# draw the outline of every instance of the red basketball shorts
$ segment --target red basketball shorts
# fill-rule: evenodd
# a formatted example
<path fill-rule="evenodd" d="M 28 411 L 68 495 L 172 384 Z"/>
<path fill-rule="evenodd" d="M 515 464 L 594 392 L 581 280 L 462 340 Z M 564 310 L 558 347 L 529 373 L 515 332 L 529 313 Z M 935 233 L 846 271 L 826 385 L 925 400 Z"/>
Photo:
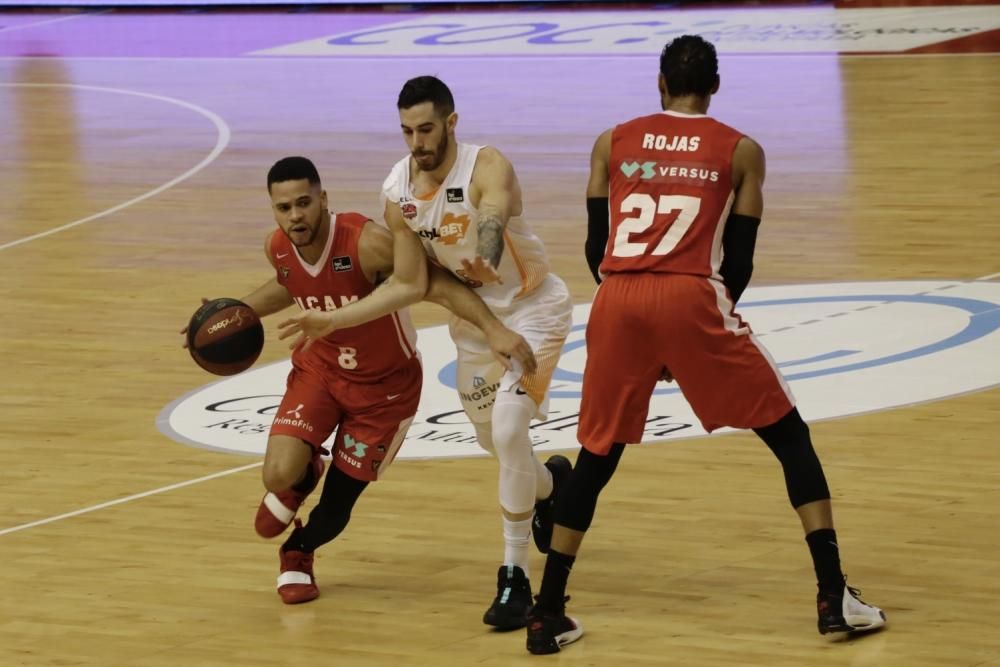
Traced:
<path fill-rule="evenodd" d="M 415 357 L 408 364 L 376 383 L 360 383 L 345 377 L 341 374 L 312 365 L 295 365 L 288 377 L 286 392 L 270 429 L 270 435 L 287 435 L 301 439 L 315 447 L 320 447 L 336 429 L 336 436 L 330 448 L 334 465 L 353 478 L 364 481 L 375 481 L 389 465 L 398 451 L 417 410 L 422 386 L 422 367 Z"/>
<path fill-rule="evenodd" d="M 578 441 L 591 452 L 605 454 L 614 442 L 639 442 L 642 438 L 651 395 L 664 367 L 669 369 L 689 404 L 707 432 L 720 427 L 755 428 L 770 425 L 788 413 L 794 405 L 793 395 L 766 350 L 753 336 L 749 326 L 733 310 L 733 303 L 722 283 L 698 276 L 644 273 L 640 274 L 613 274 L 606 279 L 597 292 L 586 331 L 587 357 L 583 385 Z"/>

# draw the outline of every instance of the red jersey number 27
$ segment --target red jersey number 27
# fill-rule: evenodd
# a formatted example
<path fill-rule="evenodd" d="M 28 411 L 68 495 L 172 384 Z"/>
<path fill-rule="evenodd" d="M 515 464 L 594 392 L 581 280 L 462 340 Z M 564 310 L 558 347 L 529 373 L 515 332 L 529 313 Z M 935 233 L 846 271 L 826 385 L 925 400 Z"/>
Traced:
<path fill-rule="evenodd" d="M 631 217 L 624 218 L 618 226 L 614 240 L 612 255 L 618 257 L 637 257 L 647 253 L 650 243 L 629 241 L 632 235 L 642 233 L 652 226 L 657 216 L 678 212 L 676 218 L 650 254 L 658 256 L 665 255 L 673 250 L 688 231 L 696 218 L 701 206 L 701 198 L 683 195 L 662 195 L 657 199 L 650 195 L 642 193 L 633 193 L 626 197 L 621 203 L 621 213 L 639 213 Z"/>

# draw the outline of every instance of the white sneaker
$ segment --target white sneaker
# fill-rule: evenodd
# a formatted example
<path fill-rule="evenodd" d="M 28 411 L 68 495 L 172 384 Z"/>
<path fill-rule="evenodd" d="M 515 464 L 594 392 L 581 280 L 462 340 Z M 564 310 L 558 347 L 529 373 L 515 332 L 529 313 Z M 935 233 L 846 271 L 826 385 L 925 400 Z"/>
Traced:
<path fill-rule="evenodd" d="M 847 586 L 845 582 L 843 593 L 839 595 L 833 595 L 822 593 L 817 594 L 818 628 L 821 634 L 836 632 L 863 632 L 883 627 L 886 623 L 885 613 L 879 608 L 868 604 L 860 600 L 860 590 Z"/>

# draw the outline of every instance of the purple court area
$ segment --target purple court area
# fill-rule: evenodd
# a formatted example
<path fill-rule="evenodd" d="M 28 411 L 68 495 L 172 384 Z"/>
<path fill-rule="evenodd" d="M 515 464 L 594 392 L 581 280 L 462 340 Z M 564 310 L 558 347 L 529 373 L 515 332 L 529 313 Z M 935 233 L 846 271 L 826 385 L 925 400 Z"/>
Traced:
<path fill-rule="evenodd" d="M 628 9 L 625 5 L 603 10 L 529 7 L 521 10 L 436 11 L 431 8 L 377 11 L 309 7 L 262 10 L 205 9 L 141 10 L 74 10 L 0 13 L 0 56 L 212 58 L 245 57 L 456 57 L 655 56 L 665 42 L 683 33 L 697 33 L 716 43 L 721 54 L 796 54 L 895 53 L 937 51 L 987 52 L 1000 50 L 1000 14 L 995 6 L 901 7 L 837 9 L 827 3 L 797 6 Z"/>
<path fill-rule="evenodd" d="M 0 56 L 119 57 L 235 57 L 284 43 L 365 29 L 391 23 L 413 14 L 356 13 L 315 10 L 299 12 L 168 11 L 147 11 L 109 12 L 93 11 L 18 13 L 0 13 Z"/>

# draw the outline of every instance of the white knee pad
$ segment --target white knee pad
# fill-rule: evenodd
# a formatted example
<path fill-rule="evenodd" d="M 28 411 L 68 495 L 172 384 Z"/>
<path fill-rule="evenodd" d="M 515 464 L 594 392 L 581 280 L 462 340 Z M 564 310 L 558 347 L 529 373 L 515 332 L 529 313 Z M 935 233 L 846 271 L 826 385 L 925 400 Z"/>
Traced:
<path fill-rule="evenodd" d="M 499 486 L 499 500 L 502 507 L 513 515 L 532 511 L 537 497 L 539 464 L 533 453 L 528 429 L 538 406 L 527 395 L 518 395 L 513 387 L 498 394 L 493 410 L 492 429 L 492 438 L 496 456 L 500 463 Z"/>

